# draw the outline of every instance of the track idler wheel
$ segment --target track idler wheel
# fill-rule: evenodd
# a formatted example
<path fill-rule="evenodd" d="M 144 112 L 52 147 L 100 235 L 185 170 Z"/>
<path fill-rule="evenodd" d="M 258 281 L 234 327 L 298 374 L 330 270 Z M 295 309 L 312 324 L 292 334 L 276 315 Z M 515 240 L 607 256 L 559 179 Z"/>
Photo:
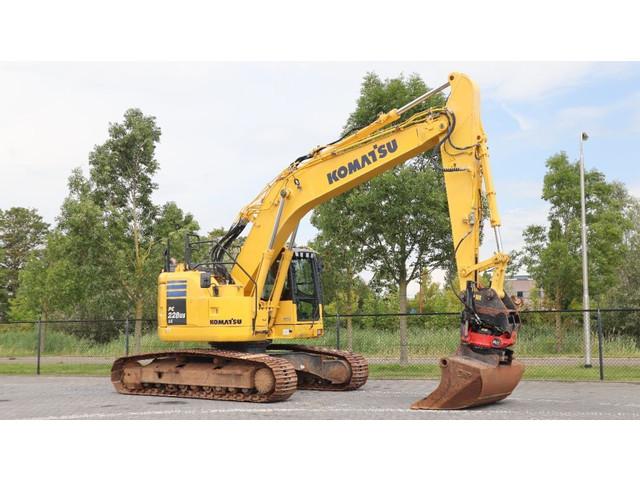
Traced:
<path fill-rule="evenodd" d="M 266 394 L 271 392 L 275 386 L 276 381 L 272 371 L 267 368 L 259 368 L 255 373 L 254 378 L 254 382 L 256 390 L 261 394 Z"/>
<path fill-rule="evenodd" d="M 485 355 L 477 354 L 470 355 L 461 349 L 453 356 L 440 360 L 441 378 L 439 386 L 427 397 L 414 403 L 410 409 L 443 410 L 463 409 L 497 402 L 509 396 L 521 380 L 525 368 L 522 363 L 512 360 L 508 363 L 500 363 L 497 355 L 489 354 Z"/>

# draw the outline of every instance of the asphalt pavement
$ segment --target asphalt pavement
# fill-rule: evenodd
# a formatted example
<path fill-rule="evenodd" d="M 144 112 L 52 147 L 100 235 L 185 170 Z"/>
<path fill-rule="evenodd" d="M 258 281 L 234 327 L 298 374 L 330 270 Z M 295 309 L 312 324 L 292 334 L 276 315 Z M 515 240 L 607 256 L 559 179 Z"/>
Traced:
<path fill-rule="evenodd" d="M 435 389 L 437 382 L 432 380 L 371 380 L 357 392 L 329 392 L 297 391 L 288 401 L 272 404 L 256 404 L 190 399 L 120 395 L 115 392 L 108 378 L 101 377 L 15 376 L 0 376 L 0 419 L 247 419 L 251 420 L 272 419 L 366 419 L 370 420 L 395 419 L 418 420 L 439 419 L 640 419 L 640 384 L 620 383 L 523 381 L 510 397 L 496 404 L 459 411 L 410 411 L 408 405 Z"/>

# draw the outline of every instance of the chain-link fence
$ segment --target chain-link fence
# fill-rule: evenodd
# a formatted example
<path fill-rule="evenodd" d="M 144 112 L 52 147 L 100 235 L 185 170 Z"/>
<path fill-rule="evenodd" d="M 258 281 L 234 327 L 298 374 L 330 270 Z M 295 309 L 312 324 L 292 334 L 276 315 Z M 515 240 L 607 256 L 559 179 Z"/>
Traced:
<path fill-rule="evenodd" d="M 525 378 L 545 380 L 594 381 L 602 380 L 623 381 L 640 381 L 640 309 L 624 308 L 608 308 L 588 311 L 589 330 L 588 349 L 585 345 L 584 310 L 540 311 L 520 311 L 522 323 L 514 355 L 525 364 Z M 459 341 L 459 313 L 412 313 L 401 316 L 396 314 L 374 314 L 331 315 L 326 321 L 329 344 L 363 354 L 369 359 L 372 376 L 394 378 L 414 378 L 439 377 L 438 358 L 451 355 L 456 349 Z"/>
<path fill-rule="evenodd" d="M 640 309 L 607 308 L 589 311 L 589 349 L 587 354 L 584 325 L 584 310 L 544 311 L 521 311 L 522 324 L 515 349 L 516 357 L 526 365 L 525 379 L 584 381 L 640 381 Z M 145 319 L 136 324 L 135 320 L 57 320 L 0 324 L 0 374 L 107 374 L 114 359 L 131 353 L 170 350 L 188 347 L 202 347 L 203 343 L 164 343 L 156 335 L 156 320 Z M 453 354 L 459 343 L 459 313 L 441 313 L 377 314 L 325 315 L 325 334 L 322 338 L 297 342 L 331 347 L 361 353 L 370 361 L 371 378 L 439 378 L 438 359 Z"/>

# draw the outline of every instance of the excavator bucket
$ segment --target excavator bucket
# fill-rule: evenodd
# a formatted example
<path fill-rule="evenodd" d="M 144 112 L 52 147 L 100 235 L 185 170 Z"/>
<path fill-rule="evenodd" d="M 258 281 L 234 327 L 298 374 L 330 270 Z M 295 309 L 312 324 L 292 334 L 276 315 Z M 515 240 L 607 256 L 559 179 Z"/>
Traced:
<path fill-rule="evenodd" d="M 524 372 L 524 367 L 522 363 L 512 360 L 507 363 L 501 363 L 497 355 L 486 355 L 470 354 L 461 348 L 455 355 L 440 360 L 441 375 L 441 381 L 438 387 L 427 397 L 414 403 L 410 409 L 445 410 L 462 409 L 497 402 L 509 396 L 518 384 Z"/>

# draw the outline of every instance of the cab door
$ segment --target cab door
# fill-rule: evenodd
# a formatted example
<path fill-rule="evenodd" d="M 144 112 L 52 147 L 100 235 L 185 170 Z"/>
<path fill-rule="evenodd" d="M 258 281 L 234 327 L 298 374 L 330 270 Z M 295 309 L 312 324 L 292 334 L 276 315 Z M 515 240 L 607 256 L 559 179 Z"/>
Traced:
<path fill-rule="evenodd" d="M 291 290 L 291 299 L 296 305 L 297 317 L 297 321 L 301 322 L 310 321 L 316 321 L 320 320 L 320 306 L 322 303 L 322 296 L 320 280 L 320 270 L 315 252 L 309 251 L 296 251 L 292 260 L 289 282 L 293 287 Z"/>

